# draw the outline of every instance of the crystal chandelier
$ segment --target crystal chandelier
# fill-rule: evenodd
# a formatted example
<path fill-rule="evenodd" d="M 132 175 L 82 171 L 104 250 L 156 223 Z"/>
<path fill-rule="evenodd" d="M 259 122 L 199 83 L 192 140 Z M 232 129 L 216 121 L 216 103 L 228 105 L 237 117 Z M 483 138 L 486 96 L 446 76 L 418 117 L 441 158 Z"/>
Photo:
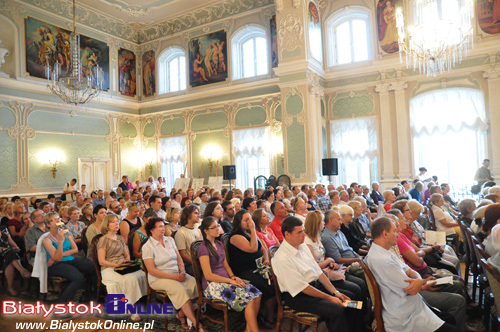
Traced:
<path fill-rule="evenodd" d="M 474 5 L 473 0 L 415 0 L 410 1 L 412 24 L 405 27 L 404 18 L 400 8 L 396 11 L 396 25 L 399 36 L 398 40 L 400 53 L 400 61 L 403 62 L 402 52 L 406 53 L 406 68 L 412 66 L 414 71 L 418 68 L 420 73 L 427 73 L 427 76 L 434 76 L 452 68 L 456 63 L 460 63 L 467 55 L 473 40 L 473 32 L 471 20 L 473 16 Z"/>
<path fill-rule="evenodd" d="M 92 66 L 90 70 L 87 68 L 86 73 L 82 75 L 82 67 L 80 59 L 80 35 L 76 34 L 76 7 L 75 0 L 73 0 L 73 30 L 70 36 L 69 46 L 70 52 L 70 60 L 66 65 L 72 72 L 68 75 L 64 75 L 61 70 L 61 64 L 58 59 L 52 67 L 47 63 L 45 67 L 45 73 L 48 80 L 48 86 L 52 93 L 57 96 L 66 103 L 75 105 L 84 104 L 98 96 L 103 89 L 104 83 L 104 77 L 102 69 L 96 64 Z"/>

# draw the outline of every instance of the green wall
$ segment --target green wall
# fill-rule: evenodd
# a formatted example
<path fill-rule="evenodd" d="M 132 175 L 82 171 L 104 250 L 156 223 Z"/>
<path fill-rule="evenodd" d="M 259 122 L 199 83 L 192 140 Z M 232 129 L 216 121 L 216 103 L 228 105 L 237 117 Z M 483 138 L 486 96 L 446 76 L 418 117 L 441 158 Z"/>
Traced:
<path fill-rule="evenodd" d="M 1 162 L 0 183 L 0 190 L 6 190 L 10 189 L 10 186 L 16 184 L 17 175 L 16 168 L 16 164 L 17 148 L 16 140 L 10 137 L 7 130 L 0 130 L 0 158 Z"/>
<path fill-rule="evenodd" d="M 201 164 L 204 163 L 202 176 L 207 182 L 209 176 L 214 176 L 215 172 L 216 160 L 213 161 L 213 171 L 209 175 L 208 160 L 201 156 L 201 152 L 205 145 L 210 144 L 216 144 L 222 149 L 223 153 L 221 159 L 219 159 L 218 176 L 222 176 L 222 166 L 230 164 L 230 142 L 229 137 L 224 136 L 222 131 L 217 132 L 207 133 L 197 133 L 195 139 L 192 143 L 192 154 L 191 158 L 192 164 L 193 176 L 198 177 L 199 175 Z"/>

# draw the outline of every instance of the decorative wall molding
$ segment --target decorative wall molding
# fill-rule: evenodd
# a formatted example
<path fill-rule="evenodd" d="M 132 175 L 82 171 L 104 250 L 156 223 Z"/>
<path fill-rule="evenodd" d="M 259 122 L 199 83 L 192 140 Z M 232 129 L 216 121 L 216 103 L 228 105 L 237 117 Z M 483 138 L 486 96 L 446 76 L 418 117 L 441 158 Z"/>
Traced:
<path fill-rule="evenodd" d="M 298 15 L 294 14 L 288 14 L 283 18 L 281 19 L 279 24 L 278 31 L 279 38 L 278 39 L 280 48 L 285 49 L 289 51 L 293 50 L 299 46 L 302 46 L 304 39 L 304 35 L 302 19 Z"/>

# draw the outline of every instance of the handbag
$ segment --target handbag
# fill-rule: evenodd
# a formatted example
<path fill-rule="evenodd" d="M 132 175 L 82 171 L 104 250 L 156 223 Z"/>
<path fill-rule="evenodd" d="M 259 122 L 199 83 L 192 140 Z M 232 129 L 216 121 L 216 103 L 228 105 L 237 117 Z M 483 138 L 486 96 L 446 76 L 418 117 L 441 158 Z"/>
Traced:
<path fill-rule="evenodd" d="M 115 267 L 114 270 L 121 275 L 123 275 L 135 272 L 140 270 L 141 268 L 138 262 L 136 261 L 131 264 L 126 266 Z"/>
<path fill-rule="evenodd" d="M 324 274 L 328 277 L 328 279 L 332 281 L 345 280 L 346 277 L 345 276 L 346 267 L 341 267 L 340 269 L 336 270 L 334 269 L 329 266 L 326 266 L 328 267 L 322 269 Z"/>

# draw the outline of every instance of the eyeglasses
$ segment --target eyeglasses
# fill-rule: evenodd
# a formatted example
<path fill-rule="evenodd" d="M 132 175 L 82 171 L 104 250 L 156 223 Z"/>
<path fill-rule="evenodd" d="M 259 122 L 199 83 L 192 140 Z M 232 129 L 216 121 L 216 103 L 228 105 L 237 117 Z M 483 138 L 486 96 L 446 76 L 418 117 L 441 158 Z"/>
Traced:
<path fill-rule="evenodd" d="M 207 229 L 212 230 L 217 229 L 221 226 L 218 224 L 216 226 L 210 227 Z"/>
<path fill-rule="evenodd" d="M 405 209 L 404 208 L 403 213 L 405 212 L 408 212 L 412 210 L 409 209 Z"/>

